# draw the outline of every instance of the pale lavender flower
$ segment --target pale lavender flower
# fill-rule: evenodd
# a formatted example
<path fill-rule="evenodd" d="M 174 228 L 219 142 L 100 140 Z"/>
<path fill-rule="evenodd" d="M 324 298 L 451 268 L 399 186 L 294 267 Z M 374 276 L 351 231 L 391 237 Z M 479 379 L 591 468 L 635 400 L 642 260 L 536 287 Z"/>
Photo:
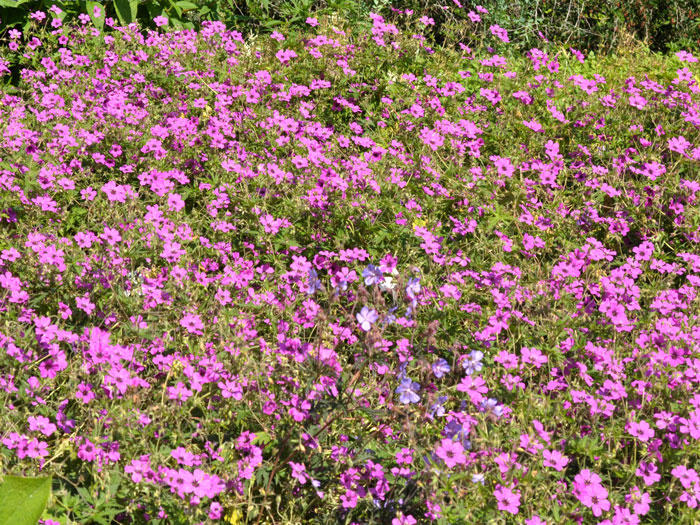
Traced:
<path fill-rule="evenodd" d="M 364 306 L 360 312 L 361 313 L 356 314 L 356 318 L 362 330 L 366 332 L 371 329 L 371 325 L 375 323 L 379 318 L 378 314 L 374 309 L 370 310 L 368 307 Z"/>

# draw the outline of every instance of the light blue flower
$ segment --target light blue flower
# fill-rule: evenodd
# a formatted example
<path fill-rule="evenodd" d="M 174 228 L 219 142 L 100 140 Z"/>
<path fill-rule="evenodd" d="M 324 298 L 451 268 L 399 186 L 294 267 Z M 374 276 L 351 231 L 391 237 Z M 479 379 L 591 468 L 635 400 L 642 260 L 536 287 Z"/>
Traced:
<path fill-rule="evenodd" d="M 462 363 L 462 365 L 467 375 L 471 375 L 482 370 L 483 366 L 482 360 L 484 356 L 483 352 L 477 350 L 473 350 L 469 355 Z"/>
<path fill-rule="evenodd" d="M 417 294 L 420 293 L 421 288 L 420 283 L 420 278 L 411 278 L 407 284 L 406 289 L 406 294 L 410 299 L 415 300 Z"/>
<path fill-rule="evenodd" d="M 365 285 L 370 286 L 376 284 L 380 284 L 383 280 L 383 274 L 379 268 L 371 264 L 370 264 L 363 270 L 362 274 L 365 279 Z"/>
<path fill-rule="evenodd" d="M 419 395 L 417 393 L 420 389 L 420 385 L 409 378 L 404 378 L 396 389 L 396 393 L 400 394 L 400 401 L 405 404 L 418 403 L 420 399 Z"/>
<path fill-rule="evenodd" d="M 316 270 L 312 268 L 309 270 L 308 277 L 308 286 L 307 293 L 312 295 L 316 293 L 322 286 Z"/>
<path fill-rule="evenodd" d="M 443 358 L 439 358 L 432 366 L 432 370 L 435 376 L 439 379 L 450 372 L 451 368 L 448 362 Z"/>
<path fill-rule="evenodd" d="M 371 329 L 371 325 L 375 323 L 379 318 L 379 316 L 375 310 L 370 310 L 368 307 L 364 306 L 360 312 L 361 313 L 356 314 L 356 318 L 362 330 L 366 332 Z"/>

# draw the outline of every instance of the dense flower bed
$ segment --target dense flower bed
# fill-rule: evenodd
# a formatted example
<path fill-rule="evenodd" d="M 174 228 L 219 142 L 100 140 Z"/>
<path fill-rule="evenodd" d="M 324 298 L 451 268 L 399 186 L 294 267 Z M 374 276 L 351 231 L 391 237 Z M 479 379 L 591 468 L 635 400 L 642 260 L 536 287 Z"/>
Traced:
<path fill-rule="evenodd" d="M 687 52 L 664 58 L 641 52 L 623 63 L 586 57 L 575 49 L 531 49 L 526 57 L 508 56 L 508 34 L 481 9 L 469 14 L 474 31 L 484 31 L 483 49 L 430 50 L 419 32 L 432 21 L 415 13 L 416 34 L 403 34 L 375 14 L 371 35 L 309 19 L 308 34 L 250 38 L 210 22 L 200 31 L 169 31 L 166 18 L 157 33 L 132 26 L 101 34 L 86 17 L 78 27 L 46 26 L 40 15 L 31 33 L 12 32 L 5 52 L 24 63 L 19 88 L 4 88 L 0 108 L 0 336 L 1 456 L 2 473 L 55 476 L 46 523 L 189 523 L 225 520 L 231 523 L 528 523 L 693 523 L 698 516 L 700 415 L 699 230 L 700 92 L 697 59 Z"/>

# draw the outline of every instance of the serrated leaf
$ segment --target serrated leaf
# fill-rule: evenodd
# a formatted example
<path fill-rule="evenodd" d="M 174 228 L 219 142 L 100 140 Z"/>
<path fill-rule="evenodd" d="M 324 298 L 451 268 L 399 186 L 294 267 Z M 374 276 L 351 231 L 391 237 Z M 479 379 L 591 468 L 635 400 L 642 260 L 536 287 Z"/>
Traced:
<path fill-rule="evenodd" d="M 271 436 L 266 432 L 258 432 L 260 433 L 256 433 L 256 437 L 252 440 L 252 444 L 256 445 L 259 444 L 266 444 L 270 442 L 271 440 Z"/>
<path fill-rule="evenodd" d="M 13 476 L 4 476 L 0 485 L 0 525 L 36 525 L 43 512 L 50 494 L 51 486 L 51 477 L 33 478 L 28 478 Z"/>

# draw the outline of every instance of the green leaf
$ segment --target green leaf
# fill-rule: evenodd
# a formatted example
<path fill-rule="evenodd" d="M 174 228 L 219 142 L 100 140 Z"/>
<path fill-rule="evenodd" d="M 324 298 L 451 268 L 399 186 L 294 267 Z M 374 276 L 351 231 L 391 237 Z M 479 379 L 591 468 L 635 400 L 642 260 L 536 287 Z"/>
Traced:
<path fill-rule="evenodd" d="M 271 440 L 271 436 L 266 432 L 258 432 L 252 442 L 252 444 L 256 445 L 261 444 L 266 444 L 270 442 Z"/>
<path fill-rule="evenodd" d="M 51 490 L 51 477 L 33 478 L 26 478 L 14 476 L 5 476 L 0 485 L 0 525 L 36 525 L 44 510 Z"/>
<path fill-rule="evenodd" d="M 99 2 L 93 1 L 87 1 L 86 4 L 87 13 L 96 28 L 102 31 L 104 26 L 105 18 L 105 5 Z M 98 17 L 95 16 L 94 11 L 95 7 L 99 7 L 100 11 L 100 16 Z"/>
<path fill-rule="evenodd" d="M 117 15 L 122 25 L 127 25 L 135 21 L 136 19 L 138 7 L 138 0 L 134 0 L 130 1 L 126 0 L 114 0 L 114 4 Z"/>
<path fill-rule="evenodd" d="M 12 8 L 17 7 L 25 3 L 27 3 L 34 0 L 0 0 L 0 7 L 8 7 Z"/>
<path fill-rule="evenodd" d="M 183 10 L 189 10 L 198 9 L 198 7 L 195 3 L 187 1 L 181 0 L 183 1 L 177 1 L 175 4 Z"/>

